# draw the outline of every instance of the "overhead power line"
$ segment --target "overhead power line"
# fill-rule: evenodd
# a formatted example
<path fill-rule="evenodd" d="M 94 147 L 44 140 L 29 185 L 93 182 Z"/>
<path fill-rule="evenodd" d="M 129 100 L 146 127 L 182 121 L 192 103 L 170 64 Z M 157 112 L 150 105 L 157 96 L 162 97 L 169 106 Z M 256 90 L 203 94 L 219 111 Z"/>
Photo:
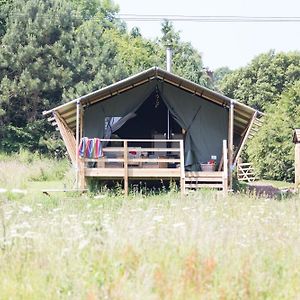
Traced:
<path fill-rule="evenodd" d="M 285 23 L 296 22 L 300 22 L 300 17 L 273 16 L 199 16 L 177 15 L 151 15 L 145 14 L 141 15 L 137 14 L 117 14 L 115 18 L 121 19 L 125 21 L 133 21 L 160 22 L 164 20 L 175 21 L 200 22 L 220 22 L 231 23 L 240 22 L 249 23 L 253 22 L 260 23 L 279 23 L 283 22 Z"/>

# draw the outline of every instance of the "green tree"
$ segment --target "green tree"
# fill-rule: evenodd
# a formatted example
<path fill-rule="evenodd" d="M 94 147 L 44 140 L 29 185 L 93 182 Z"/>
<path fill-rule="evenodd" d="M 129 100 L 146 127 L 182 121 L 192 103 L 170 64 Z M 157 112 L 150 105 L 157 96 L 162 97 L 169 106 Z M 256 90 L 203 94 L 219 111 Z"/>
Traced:
<path fill-rule="evenodd" d="M 46 0 L 24 0 L 12 1 L 8 0 L 0 6 L 9 8 L 9 12 L 4 17 L 2 25 L 3 33 L 0 50 L 0 149 L 7 151 L 17 151 L 21 146 L 32 150 L 47 151 L 52 148 L 51 143 L 51 137 L 53 130 L 42 116 L 42 111 L 60 104 L 92 91 L 103 87 L 140 71 L 156 65 L 161 67 L 165 65 L 165 53 L 162 42 L 158 40 L 153 41 L 143 38 L 137 30 L 128 34 L 125 24 L 114 17 L 119 8 L 111 0 Z M 172 34 L 165 31 L 167 36 L 174 35 L 174 72 L 198 83 L 207 84 L 206 76 L 202 69 L 202 62 L 200 54 L 188 43 L 182 42 L 170 23 L 168 28 Z"/>
<path fill-rule="evenodd" d="M 13 0 L 0 0 L 0 41 L 6 31 L 8 15 L 9 15 L 11 9 L 12 3 Z"/>
<path fill-rule="evenodd" d="M 112 47 L 108 40 L 103 38 L 104 32 L 114 27 L 112 15 L 115 11 L 114 7 L 108 8 L 109 1 L 103 1 L 105 8 L 101 6 L 102 2 L 98 2 L 99 8 L 89 20 L 85 21 L 86 11 L 67 1 L 51 0 L 47 1 L 37 0 L 21 0 L 12 4 L 11 17 L 6 20 L 6 32 L 1 42 L 0 61 L 0 147 L 6 151 L 17 151 L 21 145 L 32 150 L 44 150 L 49 143 L 45 141 L 51 130 L 42 115 L 42 111 L 61 103 L 63 99 L 63 92 L 66 96 L 70 90 L 77 90 L 73 94 L 80 95 L 90 91 L 94 87 L 98 88 L 113 82 L 121 76 L 113 68 L 119 64 L 115 61 L 116 47 Z M 121 30 L 120 22 L 115 25 Z"/>
<path fill-rule="evenodd" d="M 218 68 L 214 71 L 213 72 L 213 83 L 214 87 L 216 90 L 220 90 L 220 87 L 219 87 L 223 80 L 225 76 L 230 74 L 232 71 L 229 67 L 225 66 L 227 67 L 222 67 Z"/>
<path fill-rule="evenodd" d="M 243 102 L 259 110 L 266 111 L 269 105 L 277 102 L 279 99 L 283 91 L 291 84 L 300 77 L 300 52 L 278 53 L 277 54 L 273 51 L 270 52 L 260 55 L 255 58 L 246 66 L 230 73 L 224 77 L 219 86 L 221 90 L 225 95 Z"/>
<path fill-rule="evenodd" d="M 12 3 L 11 16 L 7 20 L 6 32 L 1 41 L 0 60 L 0 106 L 1 110 L 0 123 L 0 139 L 1 147 L 8 151 L 16 151 L 21 141 L 17 132 L 24 130 L 24 136 L 34 136 L 37 128 L 42 128 L 46 131 L 48 125 L 44 122 L 40 122 L 43 110 L 61 102 L 61 95 L 64 87 L 71 84 L 71 72 L 64 58 L 65 54 L 72 49 L 76 25 L 79 26 L 82 21 L 79 15 L 72 13 L 72 8 L 67 2 L 34 0 L 21 0 Z M 37 149 L 39 139 L 34 146 L 29 141 L 27 146 L 31 149 Z"/>
<path fill-rule="evenodd" d="M 139 37 L 143 36 L 142 35 L 139 28 L 137 27 L 133 27 L 131 30 L 130 35 L 135 38 Z"/>
<path fill-rule="evenodd" d="M 212 87 L 212 81 L 203 67 L 202 59 L 200 53 L 196 49 L 192 47 L 191 43 L 182 42 L 180 37 L 180 33 L 176 31 L 173 25 L 170 21 L 166 20 L 162 24 L 162 31 L 161 29 L 163 35 L 160 41 L 162 46 L 165 48 L 167 47 L 171 47 L 173 51 L 173 64 L 172 71 L 176 74 L 190 80 L 203 86 Z M 165 55 L 163 52 L 163 58 Z"/>
<path fill-rule="evenodd" d="M 300 127 L 300 81 L 298 80 L 291 85 L 281 96 L 277 103 L 272 104 L 264 121 L 264 125 L 253 139 L 249 141 L 247 151 L 251 160 L 254 164 L 256 169 L 263 178 L 270 179 L 292 181 L 294 177 L 294 146 L 292 142 L 292 135 L 293 129 Z"/>

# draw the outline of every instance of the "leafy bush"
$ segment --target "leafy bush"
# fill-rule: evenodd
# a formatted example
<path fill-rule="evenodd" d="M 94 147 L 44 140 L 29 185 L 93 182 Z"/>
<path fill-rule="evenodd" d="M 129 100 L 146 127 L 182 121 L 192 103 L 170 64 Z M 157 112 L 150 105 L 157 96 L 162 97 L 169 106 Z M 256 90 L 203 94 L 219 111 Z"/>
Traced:
<path fill-rule="evenodd" d="M 273 51 L 262 54 L 256 57 L 245 67 L 236 70 L 230 73 L 223 78 L 219 85 L 220 90 L 225 94 L 233 99 L 237 99 L 253 107 L 263 111 L 267 111 L 270 105 L 276 103 L 280 99 L 283 92 L 300 77 L 300 52 L 276 53 Z"/>
<path fill-rule="evenodd" d="M 294 129 L 300 126 L 300 81 L 297 81 L 285 92 L 282 95 L 278 103 L 273 105 L 268 112 L 262 127 L 255 137 L 249 142 L 247 150 L 250 159 L 254 164 L 257 171 L 263 178 L 270 179 L 292 181 L 294 177 L 294 146 L 292 140 L 292 134 Z"/>

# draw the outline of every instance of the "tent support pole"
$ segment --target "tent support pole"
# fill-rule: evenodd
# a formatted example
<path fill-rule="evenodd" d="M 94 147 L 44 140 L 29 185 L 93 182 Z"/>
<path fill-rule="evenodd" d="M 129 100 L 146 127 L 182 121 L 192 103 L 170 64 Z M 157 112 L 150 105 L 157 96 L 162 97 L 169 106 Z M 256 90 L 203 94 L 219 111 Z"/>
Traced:
<path fill-rule="evenodd" d="M 84 106 L 80 105 L 80 140 L 82 139 L 83 135 L 83 118 L 84 116 L 83 117 L 84 110 L 83 112 L 83 107 Z"/>
<path fill-rule="evenodd" d="M 167 140 L 170 140 L 170 112 L 168 108 L 167 117 Z"/>
<path fill-rule="evenodd" d="M 181 196 L 182 198 L 185 194 L 185 174 L 184 157 L 184 144 L 183 140 L 180 140 L 180 174 L 181 172 L 180 180 L 180 184 Z"/>
<path fill-rule="evenodd" d="M 228 137 L 228 174 L 229 172 L 228 181 L 230 191 L 232 189 L 233 161 L 233 145 L 234 125 L 234 102 L 230 100 L 229 117 Z"/>
<path fill-rule="evenodd" d="M 76 103 L 76 189 L 79 189 L 79 154 L 78 156 L 79 150 L 79 144 L 80 126 L 80 103 L 79 99 Z"/>
<path fill-rule="evenodd" d="M 228 152 L 227 145 L 227 141 L 225 140 L 223 140 L 223 191 L 226 196 L 228 192 L 228 158 L 227 156 Z"/>
<path fill-rule="evenodd" d="M 128 172 L 128 141 L 126 140 L 124 140 L 124 192 L 126 197 L 127 197 L 129 193 Z"/>
<path fill-rule="evenodd" d="M 171 46 L 167 46 L 166 53 L 167 72 L 172 73 L 172 56 L 173 52 Z M 167 117 L 167 140 L 170 140 L 170 111 L 168 108 Z"/>

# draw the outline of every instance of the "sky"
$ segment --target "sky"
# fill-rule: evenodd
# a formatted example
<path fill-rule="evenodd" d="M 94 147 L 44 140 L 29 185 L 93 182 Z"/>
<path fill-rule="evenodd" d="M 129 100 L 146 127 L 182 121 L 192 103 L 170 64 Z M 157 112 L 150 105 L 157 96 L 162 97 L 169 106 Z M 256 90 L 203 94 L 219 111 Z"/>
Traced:
<path fill-rule="evenodd" d="M 255 56 L 273 49 L 277 52 L 282 51 L 289 51 L 300 50 L 300 23 L 213 23 L 179 22 L 173 22 L 176 30 L 180 31 L 182 40 L 189 42 L 202 54 L 204 66 L 214 70 L 219 67 L 227 66 L 232 69 L 247 65 Z M 120 14 L 145 14 L 166 15 L 229 16 L 257 16 L 272 17 L 276 16 L 285 17 L 300 17 L 300 0 L 197 0 L 153 0 L 149 1 L 127 0 L 115 0 L 114 2 L 118 4 L 120 9 Z M 161 36 L 161 26 L 160 22 L 156 22 L 126 21 L 129 29 L 135 26 L 139 27 L 141 32 L 144 37 L 153 39 Z"/>

